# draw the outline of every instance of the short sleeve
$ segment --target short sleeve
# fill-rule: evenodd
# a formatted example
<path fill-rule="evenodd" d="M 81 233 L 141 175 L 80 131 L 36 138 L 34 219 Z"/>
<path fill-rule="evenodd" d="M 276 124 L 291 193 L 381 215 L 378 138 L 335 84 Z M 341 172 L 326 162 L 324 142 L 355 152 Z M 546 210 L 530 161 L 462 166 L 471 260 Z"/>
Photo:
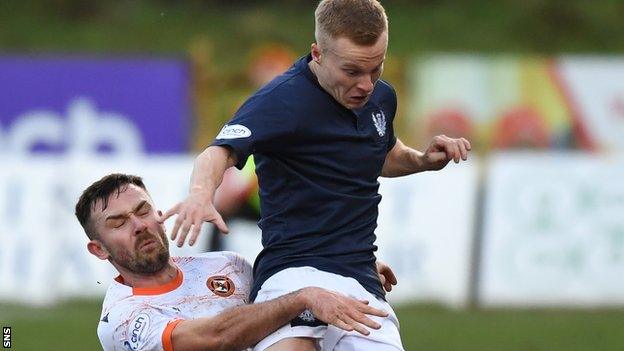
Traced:
<path fill-rule="evenodd" d="M 236 166 L 239 170 L 243 168 L 249 156 L 257 152 L 271 152 L 279 149 L 279 144 L 295 130 L 295 120 L 286 105 L 270 95 L 265 94 L 251 97 L 237 112 L 233 118 L 223 127 L 211 146 L 226 146 L 232 149 L 236 155 L 238 160 Z"/>
<path fill-rule="evenodd" d="M 181 320 L 172 318 L 153 308 L 148 307 L 125 312 L 112 310 L 106 316 L 106 323 L 103 319 L 98 326 L 98 336 L 104 350 L 166 350 L 171 350 L 171 333 L 175 327 Z"/>
<path fill-rule="evenodd" d="M 387 122 L 386 131 L 389 137 L 388 140 L 388 145 L 387 150 L 388 152 L 393 148 L 396 143 L 397 139 L 395 135 L 394 128 L 393 127 L 397 109 L 397 97 L 396 92 L 393 87 L 389 84 L 387 84 L 390 89 L 390 96 L 387 103 L 387 108 L 391 117 L 390 119 L 390 123 Z"/>

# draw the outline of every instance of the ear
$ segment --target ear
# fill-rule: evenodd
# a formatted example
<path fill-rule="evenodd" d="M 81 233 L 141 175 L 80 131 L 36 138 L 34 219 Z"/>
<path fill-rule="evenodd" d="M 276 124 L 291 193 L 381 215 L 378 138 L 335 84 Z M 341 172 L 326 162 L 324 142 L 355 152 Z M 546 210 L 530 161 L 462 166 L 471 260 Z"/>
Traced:
<path fill-rule="evenodd" d="M 100 241 L 96 240 L 92 240 L 87 243 L 87 248 L 90 253 L 102 260 L 108 260 L 110 256 L 109 252 L 108 251 Z"/>
<path fill-rule="evenodd" d="M 311 46 L 311 52 L 312 60 L 319 64 L 321 63 L 322 54 L 322 50 L 321 49 L 317 43 L 312 43 Z"/>

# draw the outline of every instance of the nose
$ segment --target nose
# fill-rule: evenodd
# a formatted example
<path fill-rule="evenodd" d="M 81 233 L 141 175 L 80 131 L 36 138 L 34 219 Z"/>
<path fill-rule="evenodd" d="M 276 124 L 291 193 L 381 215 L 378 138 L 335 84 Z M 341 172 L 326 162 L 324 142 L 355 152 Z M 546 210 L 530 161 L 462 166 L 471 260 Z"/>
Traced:
<path fill-rule="evenodd" d="M 137 235 L 141 233 L 147 229 L 147 223 L 141 218 L 133 214 L 130 217 L 134 227 L 134 234 Z"/>
<path fill-rule="evenodd" d="M 368 93 L 372 92 L 373 88 L 374 88 L 374 84 L 372 75 L 368 74 L 364 75 L 362 75 L 362 77 L 358 83 L 358 88 L 364 91 L 368 94 Z"/>

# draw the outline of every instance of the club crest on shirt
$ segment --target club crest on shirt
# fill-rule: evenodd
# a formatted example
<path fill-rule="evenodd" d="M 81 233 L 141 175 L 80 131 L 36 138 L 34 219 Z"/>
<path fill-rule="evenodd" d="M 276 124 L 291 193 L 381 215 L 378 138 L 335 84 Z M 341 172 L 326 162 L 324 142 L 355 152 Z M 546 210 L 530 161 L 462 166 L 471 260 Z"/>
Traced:
<path fill-rule="evenodd" d="M 315 318 L 315 316 L 307 309 L 297 317 L 295 319 L 291 320 L 291 327 L 300 326 L 316 327 L 319 326 L 327 326 L 327 324 Z"/>
<path fill-rule="evenodd" d="M 372 119 L 375 127 L 380 137 L 384 136 L 386 132 L 386 120 L 385 115 L 382 110 L 378 112 L 373 112 L 372 115 Z"/>
<path fill-rule="evenodd" d="M 213 276 L 209 277 L 206 283 L 208 288 L 216 295 L 222 297 L 227 297 L 233 294 L 235 290 L 235 286 L 232 280 L 225 276 Z"/>

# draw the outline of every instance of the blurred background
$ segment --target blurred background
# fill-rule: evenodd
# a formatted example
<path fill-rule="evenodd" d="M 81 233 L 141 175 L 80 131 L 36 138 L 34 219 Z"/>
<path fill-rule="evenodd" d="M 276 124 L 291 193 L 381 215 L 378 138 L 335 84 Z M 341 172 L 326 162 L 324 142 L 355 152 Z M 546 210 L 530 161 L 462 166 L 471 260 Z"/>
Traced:
<path fill-rule="evenodd" d="M 390 44 L 383 77 L 397 88 L 400 106 L 395 121 L 396 134 L 409 145 L 422 149 L 433 135 L 465 136 L 473 143 L 469 162 L 448 166 L 443 172 L 380 180 L 382 200 L 378 231 L 379 256 L 394 268 L 400 283 L 389 296 L 399 315 L 406 350 L 622 350 L 620 328 L 624 315 L 624 95 L 624 2 L 615 0 L 527 0 L 475 1 L 383 0 L 390 19 Z M 92 258 L 85 249 L 87 240 L 73 215 L 73 207 L 82 189 L 103 175 L 116 171 L 142 175 L 158 206 L 165 210 L 186 197 L 193 156 L 207 146 L 248 95 L 307 53 L 313 40 L 313 12 L 317 1 L 81 0 L 0 0 L 0 325 L 12 328 L 11 347 L 17 350 L 99 350 L 95 331 L 106 286 L 115 273 L 108 263 Z M 207 226 L 195 248 L 171 249 L 177 254 L 223 249 L 241 252 L 252 262 L 261 245 L 256 222 L 258 207 L 253 164 L 244 171 L 229 171 L 217 199 L 220 210 L 227 216 L 232 234 L 224 238 Z"/>

